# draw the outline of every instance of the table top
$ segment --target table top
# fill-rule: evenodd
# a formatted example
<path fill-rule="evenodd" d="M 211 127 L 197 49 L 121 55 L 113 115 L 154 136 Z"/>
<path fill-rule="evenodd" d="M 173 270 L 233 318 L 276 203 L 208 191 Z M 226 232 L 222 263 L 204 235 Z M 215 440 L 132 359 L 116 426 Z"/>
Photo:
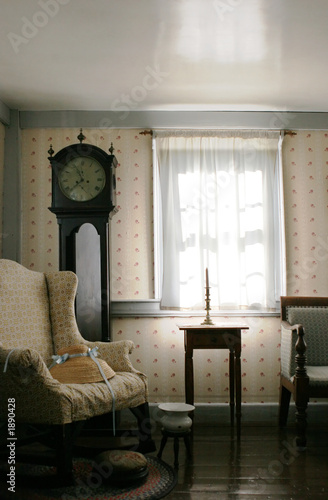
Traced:
<path fill-rule="evenodd" d="M 227 330 L 232 329 L 237 329 L 244 330 L 249 329 L 249 326 L 242 324 L 220 323 L 216 323 L 212 325 L 195 324 L 183 325 L 178 325 L 179 330 L 190 330 L 195 329 L 208 330 L 223 329 Z"/>

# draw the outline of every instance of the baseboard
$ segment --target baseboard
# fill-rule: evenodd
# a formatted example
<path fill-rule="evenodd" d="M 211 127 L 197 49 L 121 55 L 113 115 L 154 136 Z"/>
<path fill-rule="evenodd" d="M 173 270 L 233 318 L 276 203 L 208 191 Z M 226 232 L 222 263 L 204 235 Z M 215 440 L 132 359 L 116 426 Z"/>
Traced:
<path fill-rule="evenodd" d="M 279 407 L 278 403 L 244 403 L 242 406 L 242 425 L 250 425 L 263 426 L 268 425 L 273 426 L 278 425 L 278 415 Z M 194 420 L 195 424 L 205 424 L 209 426 L 213 425 L 230 426 L 230 408 L 228 404 L 199 404 L 195 403 Z M 310 402 L 307 409 L 308 421 L 317 424 L 327 424 L 328 408 L 328 403 L 324 403 Z M 158 409 L 158 403 L 149 403 L 150 415 L 153 423 L 159 422 L 160 412 Z M 121 412 L 122 425 L 133 424 L 135 420 L 131 412 L 125 410 Z M 295 421 L 295 405 L 291 401 L 288 420 L 288 424 L 294 425 Z"/>

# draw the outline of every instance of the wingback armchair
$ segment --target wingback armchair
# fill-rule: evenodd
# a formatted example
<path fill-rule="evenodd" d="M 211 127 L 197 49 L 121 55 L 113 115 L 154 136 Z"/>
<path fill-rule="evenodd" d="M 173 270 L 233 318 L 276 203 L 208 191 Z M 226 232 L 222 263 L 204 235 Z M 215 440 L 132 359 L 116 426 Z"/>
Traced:
<path fill-rule="evenodd" d="M 281 297 L 281 374 L 279 412 L 279 420 L 280 426 L 284 426 L 287 422 L 291 393 L 295 401 L 296 411 L 297 436 L 296 443 L 301 448 L 306 447 L 306 432 L 307 418 L 306 414 L 309 398 L 328 398 L 328 298 L 322 297 Z"/>
<path fill-rule="evenodd" d="M 154 451 L 149 416 L 147 376 L 133 367 L 129 355 L 134 347 L 133 342 L 127 340 L 112 342 L 89 342 L 81 336 L 76 321 L 74 303 L 77 285 L 77 276 L 69 271 L 43 273 L 29 270 L 17 263 L 6 259 L 0 259 L 0 376 L 1 380 L 0 421 L 7 422 L 8 415 L 8 401 L 15 401 L 15 419 L 18 427 L 20 423 L 50 425 L 56 433 L 57 453 L 57 471 L 64 482 L 70 480 L 72 468 L 72 446 L 78 424 L 93 417 L 110 413 L 113 408 L 113 396 L 104 382 L 77 384 L 63 384 L 54 378 L 48 368 L 59 349 L 78 344 L 85 344 L 91 348 L 97 346 L 100 356 L 115 371 L 115 375 L 110 381 L 115 401 L 115 410 L 129 408 L 137 418 L 139 429 L 139 451 Z"/>

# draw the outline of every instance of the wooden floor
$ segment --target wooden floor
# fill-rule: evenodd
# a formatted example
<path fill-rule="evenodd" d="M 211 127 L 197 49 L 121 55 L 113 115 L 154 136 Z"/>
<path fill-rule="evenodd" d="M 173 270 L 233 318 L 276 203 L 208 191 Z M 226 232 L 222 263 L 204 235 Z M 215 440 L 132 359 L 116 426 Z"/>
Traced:
<path fill-rule="evenodd" d="M 295 409 L 291 408 L 286 430 L 280 430 L 277 424 L 278 405 L 268 406 L 242 405 L 242 416 L 241 441 L 237 442 L 235 435 L 229 424 L 229 409 L 227 405 L 196 407 L 194 418 L 193 435 L 191 442 L 192 457 L 188 458 L 184 442 L 180 439 L 178 479 L 176 487 L 165 499 L 170 500 L 287 500 L 328 499 L 328 405 L 310 405 L 308 412 L 308 445 L 305 451 L 298 451 L 294 445 L 295 436 L 294 421 Z M 90 445 L 109 448 L 113 438 L 108 437 L 108 444 L 103 436 L 97 440 L 93 434 L 92 437 L 81 438 L 80 443 L 84 449 L 89 449 Z M 162 436 L 160 424 L 153 410 L 152 414 L 153 436 L 157 446 L 157 451 L 152 456 L 158 453 Z M 174 460 L 173 440 L 169 438 L 162 455 L 163 460 L 173 466 Z M 122 415 L 122 428 L 131 428 L 131 420 L 126 421 Z"/>
<path fill-rule="evenodd" d="M 183 439 L 180 444 L 179 455 L 178 483 L 174 490 L 165 498 L 173 500 L 217 500 L 249 500 L 254 499 L 289 500 L 328 499 L 328 406 L 318 416 L 309 411 L 308 442 L 307 450 L 300 452 L 294 446 L 295 433 L 293 424 L 294 410 L 292 409 L 287 428 L 283 432 L 278 429 L 275 411 L 272 416 L 267 415 L 261 421 L 261 415 L 252 419 L 244 418 L 240 443 L 236 439 L 227 423 L 222 417 L 228 417 L 227 412 L 218 411 L 224 414 L 216 420 L 212 416 L 207 423 L 204 418 L 199 421 L 195 418 L 193 437 L 191 444 L 193 458 L 188 459 Z M 174 461 L 173 442 L 169 439 L 164 449 L 162 459 L 173 465 Z M 158 448 L 161 440 L 160 428 L 156 428 L 154 435 Z"/>

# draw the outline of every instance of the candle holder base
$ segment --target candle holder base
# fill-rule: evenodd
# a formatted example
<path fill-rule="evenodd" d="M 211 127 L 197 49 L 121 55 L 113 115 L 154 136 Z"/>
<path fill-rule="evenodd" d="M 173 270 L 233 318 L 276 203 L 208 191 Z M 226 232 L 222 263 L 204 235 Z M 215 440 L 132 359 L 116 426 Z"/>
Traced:
<path fill-rule="evenodd" d="M 214 325 L 214 324 L 210 317 L 206 317 L 204 321 L 200 324 L 203 325 Z"/>

